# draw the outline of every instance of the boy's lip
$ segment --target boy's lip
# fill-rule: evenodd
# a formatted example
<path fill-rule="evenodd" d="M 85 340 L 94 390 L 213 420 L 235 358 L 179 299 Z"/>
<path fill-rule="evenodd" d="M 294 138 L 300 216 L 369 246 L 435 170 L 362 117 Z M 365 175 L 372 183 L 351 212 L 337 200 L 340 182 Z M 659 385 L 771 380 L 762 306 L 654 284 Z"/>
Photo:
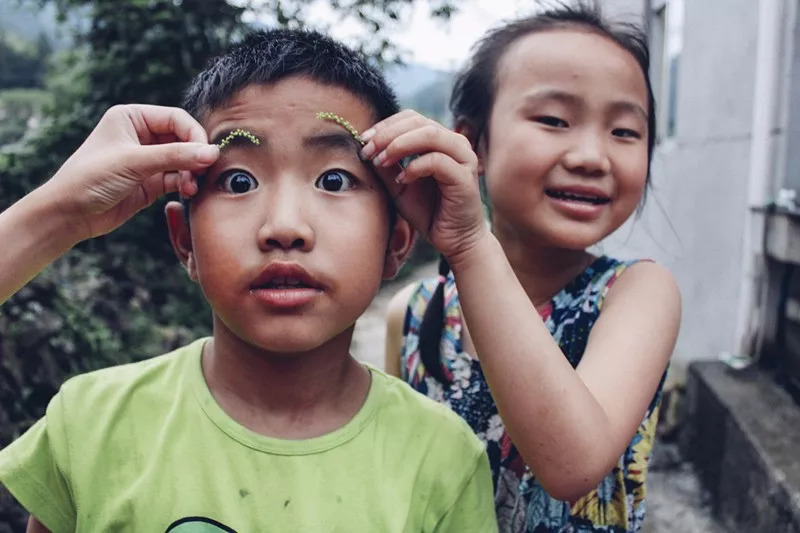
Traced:
<path fill-rule="evenodd" d="M 324 285 L 318 281 L 302 266 L 296 263 L 286 262 L 272 262 L 267 265 L 256 278 L 251 285 L 250 290 L 277 288 L 280 286 L 284 288 L 290 287 L 298 289 L 312 289 L 321 291 L 325 289 Z"/>

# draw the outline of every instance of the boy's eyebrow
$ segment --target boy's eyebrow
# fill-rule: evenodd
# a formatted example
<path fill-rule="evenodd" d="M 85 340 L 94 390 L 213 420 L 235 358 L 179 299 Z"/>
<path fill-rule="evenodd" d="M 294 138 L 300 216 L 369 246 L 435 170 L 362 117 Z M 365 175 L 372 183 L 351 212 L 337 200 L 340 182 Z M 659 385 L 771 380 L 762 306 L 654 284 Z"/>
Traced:
<path fill-rule="evenodd" d="M 308 136 L 304 138 L 302 143 L 304 148 L 329 149 L 337 149 L 351 151 L 358 153 L 362 146 L 353 137 L 349 132 L 343 131 L 332 131 L 330 132 L 320 133 Z"/>
<path fill-rule="evenodd" d="M 361 145 L 355 140 L 349 132 L 343 131 L 330 131 L 332 132 L 317 133 L 303 138 L 302 143 L 303 148 L 310 149 L 334 149 L 357 153 L 361 149 Z M 231 141 L 228 149 L 251 149 L 268 150 L 269 146 L 268 139 L 264 136 L 258 136 L 260 143 L 259 145 L 254 144 L 247 139 L 242 137 L 234 137 Z M 224 139 L 229 136 L 230 132 L 224 131 L 215 135 L 211 142 L 213 144 L 218 144 Z"/>
<path fill-rule="evenodd" d="M 265 137 L 256 134 L 255 137 L 260 142 L 257 144 L 252 141 L 247 137 L 244 136 L 232 135 L 234 130 L 225 130 L 212 137 L 211 144 L 219 145 L 224 140 L 230 136 L 228 146 L 260 148 L 265 148 L 266 141 Z M 248 130 L 246 133 L 250 133 Z"/>

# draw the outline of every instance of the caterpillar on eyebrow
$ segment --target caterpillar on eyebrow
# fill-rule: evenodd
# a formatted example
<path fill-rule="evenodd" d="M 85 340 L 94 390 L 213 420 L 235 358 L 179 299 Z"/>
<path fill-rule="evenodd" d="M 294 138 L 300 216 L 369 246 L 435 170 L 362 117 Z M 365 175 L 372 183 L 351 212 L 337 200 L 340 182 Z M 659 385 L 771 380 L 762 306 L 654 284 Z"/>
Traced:
<path fill-rule="evenodd" d="M 330 112 L 317 112 L 316 117 L 321 120 L 329 120 L 334 122 L 346 129 L 361 146 L 364 146 L 366 143 L 361 137 L 357 129 L 349 122 L 340 116 Z"/>
<path fill-rule="evenodd" d="M 227 136 L 222 139 L 218 144 L 219 149 L 221 150 L 231 143 L 233 139 L 237 137 L 241 137 L 249 140 L 255 145 L 260 145 L 260 140 L 255 135 L 248 131 L 240 128 L 230 132 Z"/>

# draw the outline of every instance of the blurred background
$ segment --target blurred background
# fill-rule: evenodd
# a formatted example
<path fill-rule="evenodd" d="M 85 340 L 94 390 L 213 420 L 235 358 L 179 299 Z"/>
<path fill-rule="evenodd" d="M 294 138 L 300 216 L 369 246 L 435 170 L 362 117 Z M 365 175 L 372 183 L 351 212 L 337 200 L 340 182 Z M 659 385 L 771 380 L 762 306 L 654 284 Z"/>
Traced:
<path fill-rule="evenodd" d="M 669 267 L 679 281 L 684 301 L 683 324 L 671 366 L 657 446 L 648 480 L 650 513 L 644 531 L 800 531 L 800 277 L 800 221 L 795 200 L 800 181 L 800 30 L 797 0 L 600 0 L 607 15 L 641 24 L 649 34 L 659 127 L 651 187 L 644 209 L 595 251 L 621 257 L 649 257 Z M 83 140 L 105 110 L 116 103 L 180 104 L 182 90 L 207 61 L 253 27 L 316 27 L 348 42 L 383 65 L 403 104 L 449 125 L 447 106 L 452 79 L 479 35 L 503 20 L 533 12 L 549 2 L 493 0 L 0 0 L 0 210 L 46 180 Z M 77 373 L 161 354 L 209 332 L 209 312 L 198 290 L 178 267 L 167 238 L 161 203 L 141 213 L 112 235 L 82 243 L 0 307 L 0 448 L 6 445 L 39 418 L 63 380 Z M 389 296 L 403 284 L 435 272 L 433 251 L 422 245 L 396 282 L 388 283 L 357 327 L 354 350 L 358 357 L 382 367 L 384 313 Z M 0 531 L 23 531 L 25 514 L 0 490 Z"/>

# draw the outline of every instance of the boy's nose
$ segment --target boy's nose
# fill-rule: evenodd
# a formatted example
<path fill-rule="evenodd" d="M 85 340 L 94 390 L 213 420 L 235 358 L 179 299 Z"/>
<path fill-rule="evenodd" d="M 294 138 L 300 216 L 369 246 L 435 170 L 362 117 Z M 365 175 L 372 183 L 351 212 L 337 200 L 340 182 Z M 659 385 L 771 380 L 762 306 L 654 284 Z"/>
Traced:
<path fill-rule="evenodd" d="M 272 198 L 265 210 L 264 222 L 259 229 L 258 236 L 259 246 L 263 251 L 278 249 L 288 250 L 293 249 L 307 251 L 313 248 L 315 235 L 307 217 L 308 202 L 304 202 L 300 195 L 295 191 L 283 191 Z"/>
<path fill-rule="evenodd" d="M 600 177 L 609 173 L 611 169 L 610 161 L 604 136 L 597 132 L 587 132 L 576 136 L 575 142 L 565 154 L 563 158 L 563 164 L 565 168 L 571 172 L 582 174 L 588 177 Z"/>

